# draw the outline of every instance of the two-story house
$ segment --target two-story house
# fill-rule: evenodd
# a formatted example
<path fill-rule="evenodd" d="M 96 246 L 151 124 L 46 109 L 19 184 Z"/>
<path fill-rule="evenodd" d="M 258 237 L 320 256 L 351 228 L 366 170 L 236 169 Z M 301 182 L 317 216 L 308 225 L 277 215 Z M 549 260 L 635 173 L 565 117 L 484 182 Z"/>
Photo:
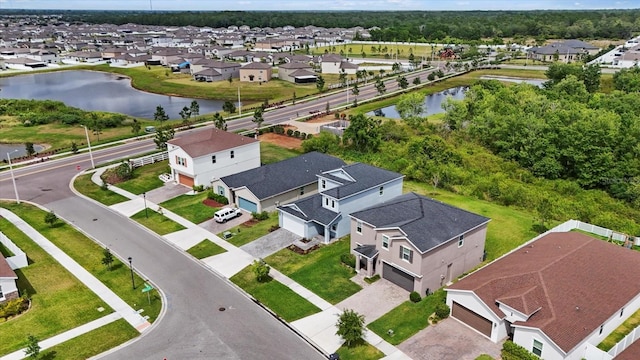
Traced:
<path fill-rule="evenodd" d="M 243 66 L 240 70 L 240 81 L 247 82 L 267 82 L 271 80 L 272 74 L 272 68 L 270 64 L 259 62 L 252 62 Z"/>
<path fill-rule="evenodd" d="M 208 129 L 167 141 L 169 160 L 169 164 L 172 172 L 172 176 L 175 181 L 186 186 L 210 186 L 215 179 L 258 167 L 260 166 L 260 145 L 258 140 L 217 129 Z"/>
<path fill-rule="evenodd" d="M 370 277 L 378 274 L 408 291 L 415 291 L 423 295 L 434 291 L 464 273 L 471 270 L 482 262 L 487 226 L 490 219 L 414 193 L 408 193 L 385 202 L 351 214 L 351 245 L 352 253 L 357 256 L 356 271 Z"/>
<path fill-rule="evenodd" d="M 317 177 L 318 194 L 289 204 L 278 207 L 279 213 L 279 226 L 299 236 L 310 239 L 316 236 L 322 237 L 325 243 L 350 233 L 350 221 L 348 215 L 372 205 L 378 204 L 402 194 L 403 175 L 397 173 L 361 163 L 355 163 L 321 173 Z"/>

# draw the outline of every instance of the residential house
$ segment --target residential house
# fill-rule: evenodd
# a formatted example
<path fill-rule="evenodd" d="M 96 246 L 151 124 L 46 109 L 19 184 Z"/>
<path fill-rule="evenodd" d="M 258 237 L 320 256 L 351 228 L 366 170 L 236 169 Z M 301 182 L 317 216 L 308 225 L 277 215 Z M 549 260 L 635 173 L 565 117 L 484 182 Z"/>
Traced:
<path fill-rule="evenodd" d="M 318 175 L 317 185 L 319 194 L 285 205 L 279 206 L 279 226 L 307 239 L 318 236 L 322 237 L 325 243 L 350 233 L 350 220 L 348 215 L 370 206 L 382 203 L 402 194 L 403 175 L 362 163 L 357 163 L 323 172 Z"/>
<path fill-rule="evenodd" d="M 609 355 L 593 357 L 593 353 L 600 352 L 595 347 L 629 317 L 640 308 L 640 273 L 634 270 L 640 263 L 640 253 L 602 240 L 598 240 L 578 232 L 552 232 L 519 248 L 462 279 L 447 289 L 447 303 L 451 308 L 451 316 L 495 342 L 499 342 L 506 337 L 545 360 L 572 359 L 611 359 Z"/>
<path fill-rule="evenodd" d="M 18 289 L 17 284 L 18 277 L 17 276 L 4 257 L 5 256 L 0 255 L 0 304 L 2 304 L 9 300 L 11 300 L 19 297 Z"/>
<path fill-rule="evenodd" d="M 251 212 L 272 211 L 276 206 L 308 197 L 318 192 L 317 175 L 325 171 L 346 165 L 341 159 L 318 152 L 312 152 L 299 156 L 220 178 L 211 185 L 217 194 L 227 197 L 229 201 L 239 207 Z"/>
<path fill-rule="evenodd" d="M 98 63 L 103 61 L 101 52 L 85 51 L 78 51 L 70 53 L 60 56 L 63 63 L 71 64 L 84 63 Z"/>
<path fill-rule="evenodd" d="M 272 74 L 272 68 L 270 64 L 258 62 L 251 62 L 240 68 L 240 81 L 247 82 L 266 82 L 271 80 Z"/>
<path fill-rule="evenodd" d="M 171 169 L 173 179 L 179 183 L 188 186 L 210 186 L 213 180 L 222 177 L 255 168 L 260 166 L 260 146 L 258 140 L 217 129 L 207 129 L 173 139 L 167 142 L 169 157 L 169 165 Z"/>
<path fill-rule="evenodd" d="M 312 66 L 307 63 L 303 62 L 290 62 L 278 66 L 278 75 L 279 79 L 290 82 L 295 83 L 315 83 L 317 80 L 317 76 L 312 67 Z"/>
<path fill-rule="evenodd" d="M 581 60 L 582 56 L 587 55 L 596 55 L 601 50 L 595 46 L 580 40 L 563 40 L 544 46 L 531 48 L 529 51 L 531 58 L 542 61 L 556 61 L 569 62 Z"/>
<path fill-rule="evenodd" d="M 351 214 L 351 252 L 357 257 L 356 271 L 368 277 L 378 274 L 408 291 L 415 291 L 424 296 L 449 283 L 462 274 L 473 269 L 483 261 L 487 225 L 490 219 L 414 193 L 407 193 L 385 202 Z"/>
<path fill-rule="evenodd" d="M 343 72 L 349 74 L 355 74 L 358 69 L 358 65 L 349 62 L 341 56 L 336 54 L 326 54 L 321 57 L 320 61 L 321 67 L 321 72 L 324 74 L 338 74 Z"/>

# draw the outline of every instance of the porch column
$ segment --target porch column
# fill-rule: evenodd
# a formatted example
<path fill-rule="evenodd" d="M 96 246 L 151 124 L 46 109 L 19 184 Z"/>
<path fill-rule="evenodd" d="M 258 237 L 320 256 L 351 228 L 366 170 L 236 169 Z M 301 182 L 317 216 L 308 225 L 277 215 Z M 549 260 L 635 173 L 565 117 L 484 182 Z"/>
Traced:
<path fill-rule="evenodd" d="M 325 226 L 324 236 L 324 240 L 325 244 L 328 244 L 330 242 L 331 238 L 330 230 L 330 226 Z"/>
<path fill-rule="evenodd" d="M 355 270 L 358 274 L 360 270 L 360 263 L 362 255 L 361 255 L 357 253 L 356 254 Z"/>
<path fill-rule="evenodd" d="M 373 275 L 373 262 L 374 260 L 370 258 L 368 258 L 367 261 L 367 277 L 372 277 Z"/>

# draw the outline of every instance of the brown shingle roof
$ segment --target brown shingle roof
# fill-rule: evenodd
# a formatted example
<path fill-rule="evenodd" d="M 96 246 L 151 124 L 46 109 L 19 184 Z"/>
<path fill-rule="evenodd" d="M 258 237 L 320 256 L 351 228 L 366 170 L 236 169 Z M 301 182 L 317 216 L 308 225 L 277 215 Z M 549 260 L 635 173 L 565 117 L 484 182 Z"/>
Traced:
<path fill-rule="evenodd" d="M 504 317 L 495 301 L 500 301 L 526 314 L 534 314 L 525 322 L 517 322 L 513 324 L 538 328 L 566 352 L 570 351 L 596 329 L 640 293 L 640 272 L 634 271 L 640 264 L 640 253 L 575 232 L 563 233 L 551 233 L 468 276 L 450 287 L 451 289 L 472 290 L 498 317 Z"/>
<path fill-rule="evenodd" d="M 168 143 L 181 147 L 190 157 L 195 158 L 252 143 L 258 142 L 258 140 L 217 129 L 208 129 L 168 141 Z"/>
<path fill-rule="evenodd" d="M 11 279 L 16 279 L 18 278 L 14 271 L 11 268 L 4 257 L 0 254 L 0 278 Z"/>

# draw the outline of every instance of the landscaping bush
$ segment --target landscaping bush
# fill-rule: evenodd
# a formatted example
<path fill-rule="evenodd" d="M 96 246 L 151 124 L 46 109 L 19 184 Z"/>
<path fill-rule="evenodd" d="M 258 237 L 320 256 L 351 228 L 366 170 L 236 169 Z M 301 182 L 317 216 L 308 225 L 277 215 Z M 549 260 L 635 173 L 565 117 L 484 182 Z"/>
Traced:
<path fill-rule="evenodd" d="M 28 308 L 29 302 L 26 296 L 7 301 L 5 304 L 0 305 L 0 318 L 6 319 L 10 317 L 15 316 L 23 312 Z"/>
<path fill-rule="evenodd" d="M 274 127 L 274 132 L 277 134 L 284 134 L 284 127 L 280 125 Z"/>
<path fill-rule="evenodd" d="M 300 136 L 300 131 L 296 130 L 295 132 L 294 130 L 293 137 L 299 138 Z"/>
<path fill-rule="evenodd" d="M 335 119 L 340 119 L 340 115 L 337 111 L 334 115 Z"/>
<path fill-rule="evenodd" d="M 272 232 L 279 229 L 281 227 L 278 225 L 274 225 L 269 228 L 269 232 Z"/>
<path fill-rule="evenodd" d="M 509 340 L 506 340 L 501 351 L 501 356 L 503 360 L 537 360 L 540 358 L 523 347 L 516 344 Z"/>
<path fill-rule="evenodd" d="M 200 192 L 204 191 L 204 185 L 193 185 L 192 188 L 192 190 L 196 192 Z"/>
<path fill-rule="evenodd" d="M 355 268 L 356 259 L 355 255 L 349 253 L 345 253 L 340 255 L 340 259 L 342 263 L 353 268 Z"/>
<path fill-rule="evenodd" d="M 264 211 L 259 213 L 256 212 L 252 212 L 252 217 L 257 220 L 260 221 L 266 220 L 270 217 L 269 216 L 268 212 Z"/>
<path fill-rule="evenodd" d="M 416 303 L 420 302 L 422 299 L 419 293 L 415 291 L 414 291 L 412 292 L 411 292 L 409 297 L 411 302 Z"/>
<path fill-rule="evenodd" d="M 227 198 L 221 195 L 219 195 L 213 192 L 214 191 L 209 191 L 208 195 L 207 193 L 207 198 L 211 200 L 213 200 L 221 204 L 225 205 L 229 204 L 229 202 Z"/>
<path fill-rule="evenodd" d="M 288 137 L 289 136 L 292 136 L 293 132 L 293 130 L 291 129 L 287 129 L 286 133 Z"/>
<path fill-rule="evenodd" d="M 303 140 L 305 140 L 307 138 L 307 134 L 303 132 L 301 132 L 299 138 Z"/>
<path fill-rule="evenodd" d="M 257 281 L 260 282 L 264 282 L 269 279 L 270 266 L 265 263 L 264 260 L 260 259 L 258 260 L 254 260 L 253 265 L 252 263 L 254 273 L 255 273 Z"/>
<path fill-rule="evenodd" d="M 444 319 L 448 317 L 450 313 L 450 307 L 445 303 L 440 303 L 436 306 L 435 311 L 435 315 L 436 315 L 438 319 Z"/>

